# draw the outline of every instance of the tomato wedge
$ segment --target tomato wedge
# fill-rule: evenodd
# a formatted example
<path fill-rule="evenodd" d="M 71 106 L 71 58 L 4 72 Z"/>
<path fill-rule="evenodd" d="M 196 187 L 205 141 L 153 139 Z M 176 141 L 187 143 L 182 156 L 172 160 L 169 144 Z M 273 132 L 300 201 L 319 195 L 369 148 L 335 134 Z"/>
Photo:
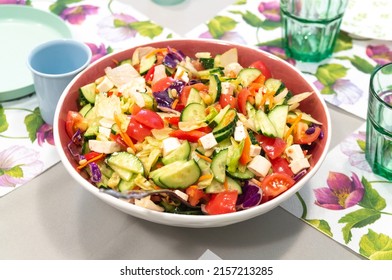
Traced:
<path fill-rule="evenodd" d="M 222 108 L 224 108 L 227 106 L 225 105 L 230 105 L 230 108 L 237 109 L 238 105 L 237 104 L 237 98 L 229 94 L 221 94 L 220 96 L 219 103 Z"/>
<path fill-rule="evenodd" d="M 250 89 L 244 88 L 238 93 L 237 101 L 238 103 L 238 109 L 242 114 L 247 115 L 246 107 L 246 103 L 248 98 L 251 94 L 249 90 Z"/>
<path fill-rule="evenodd" d="M 194 142 L 192 143 L 198 142 L 199 138 L 207 134 L 206 132 L 201 131 L 197 130 L 187 131 L 178 130 L 174 130 L 169 133 L 169 136 L 178 138 L 178 139 L 183 140 L 187 140 L 190 142 Z"/>
<path fill-rule="evenodd" d="M 170 77 L 167 77 L 163 78 L 154 83 L 151 88 L 152 90 L 152 92 L 158 92 L 166 90 L 171 84 L 175 81 L 174 78 Z"/>
<path fill-rule="evenodd" d="M 205 206 L 205 210 L 209 215 L 213 215 L 229 213 L 236 212 L 236 204 L 238 197 L 238 192 L 236 191 L 224 191 L 216 194 L 212 194 L 210 199 L 209 201 Z"/>
<path fill-rule="evenodd" d="M 255 136 L 256 138 L 259 142 L 261 146 L 270 159 L 274 159 L 280 157 L 283 153 L 286 148 L 286 143 L 283 139 L 279 138 L 269 137 L 259 134 Z"/>
<path fill-rule="evenodd" d="M 87 121 L 79 112 L 75 111 L 69 111 L 68 110 L 65 127 L 66 125 L 66 132 L 71 139 L 78 129 L 82 132 L 86 131 L 88 127 L 88 123 Z"/>
<path fill-rule="evenodd" d="M 187 102 L 191 88 L 193 88 L 199 91 L 208 91 L 208 86 L 202 83 L 196 83 L 196 84 L 185 86 L 182 91 L 180 95 L 180 103 L 185 105 Z"/>
<path fill-rule="evenodd" d="M 260 60 L 258 60 L 254 62 L 248 67 L 251 68 L 256 68 L 260 70 L 264 76 L 266 80 L 272 77 L 271 73 L 267 66 L 266 67 L 265 63 Z"/>
<path fill-rule="evenodd" d="M 295 184 L 295 180 L 290 176 L 286 174 L 282 173 L 273 173 L 269 175 L 268 175 L 263 179 L 261 183 L 261 187 L 263 191 L 263 197 L 262 202 L 264 202 L 268 201 L 284 192 L 290 188 Z"/>
<path fill-rule="evenodd" d="M 278 157 L 274 159 L 270 159 L 271 165 L 272 163 L 272 168 L 273 172 L 278 173 L 283 173 L 288 175 L 291 177 L 294 175 L 290 167 L 289 168 L 289 163 L 286 158 L 280 157 Z"/>
<path fill-rule="evenodd" d="M 164 122 L 162 118 L 155 112 L 147 109 L 141 109 L 131 118 L 133 118 L 145 126 L 152 129 L 162 129 L 164 126 Z"/>
<path fill-rule="evenodd" d="M 152 135 L 151 133 L 151 129 L 140 123 L 135 119 L 132 117 L 128 125 L 126 133 L 133 139 L 139 142 L 143 142 L 145 138 L 146 137 Z"/>

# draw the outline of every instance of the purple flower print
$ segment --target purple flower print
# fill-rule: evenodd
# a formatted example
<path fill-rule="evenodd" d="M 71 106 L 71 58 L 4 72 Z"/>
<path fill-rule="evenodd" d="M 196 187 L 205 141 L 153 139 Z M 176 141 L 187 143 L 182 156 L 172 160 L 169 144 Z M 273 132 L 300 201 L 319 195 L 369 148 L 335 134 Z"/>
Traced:
<path fill-rule="evenodd" d="M 240 44 L 247 44 L 247 43 L 239 33 L 235 32 L 225 32 L 224 35 L 217 39 L 219 39 L 224 40 Z M 199 38 L 213 39 L 213 37 L 209 31 L 207 31 L 199 35 Z"/>
<path fill-rule="evenodd" d="M 314 192 L 316 199 L 315 204 L 321 207 L 332 210 L 339 210 L 346 209 L 353 206 L 357 205 L 362 199 L 364 195 L 364 187 L 355 173 L 352 173 L 351 179 L 344 174 L 330 171 L 327 181 L 328 187 L 319 188 L 314 190 Z"/>
<path fill-rule="evenodd" d="M 349 157 L 349 163 L 353 166 L 364 171 L 371 172 L 371 168 L 366 160 L 364 150 L 365 148 L 366 134 L 364 131 L 360 131 L 357 133 L 353 133 L 348 137 L 340 144 L 340 148 L 343 154 Z"/>
<path fill-rule="evenodd" d="M 62 18 L 72 24 L 82 24 L 85 20 L 87 15 L 91 15 L 99 13 L 98 12 L 99 7 L 91 5 L 79 5 L 81 6 L 68 7 L 61 11 L 62 12 L 58 15 Z"/>
<path fill-rule="evenodd" d="M 287 56 L 283 48 L 275 46 L 260 46 L 259 49 L 270 53 L 282 59 L 295 66 L 296 65 L 296 61 L 294 59 L 287 57 Z"/>
<path fill-rule="evenodd" d="M 105 39 L 112 42 L 119 42 L 131 38 L 136 37 L 137 31 L 129 26 L 129 24 L 138 21 L 134 17 L 124 14 L 114 14 L 104 18 L 98 23 L 98 34 Z"/>
<path fill-rule="evenodd" d="M 92 57 L 91 62 L 93 62 L 104 56 L 109 53 L 109 52 L 103 43 L 102 42 L 99 46 L 95 44 L 91 43 L 86 43 L 86 44 L 90 49 L 92 52 Z"/>
<path fill-rule="evenodd" d="M 39 153 L 31 149 L 21 146 L 12 146 L 0 152 L 0 187 L 14 187 L 20 184 L 22 184 L 30 180 L 40 173 L 43 169 L 44 165 L 39 159 Z"/>
<path fill-rule="evenodd" d="M 366 49 L 366 53 L 368 57 L 375 61 L 377 64 L 382 65 L 392 62 L 392 51 L 385 45 L 368 45 Z"/>
<path fill-rule="evenodd" d="M 26 2 L 26 0 L 0 0 L 0 4 L 13 4 L 20 5 L 24 5 L 28 4 Z"/>
<path fill-rule="evenodd" d="M 52 126 L 45 123 L 42 125 L 41 125 L 36 134 L 37 138 L 38 145 L 41 146 L 46 142 L 51 145 L 54 145 L 53 131 L 53 127 Z"/>
<path fill-rule="evenodd" d="M 331 87 L 331 88 L 335 94 L 325 94 L 324 96 L 327 101 L 339 107 L 341 104 L 354 104 L 361 98 L 363 94 L 363 90 L 357 86 L 349 80 L 345 79 L 337 79 L 335 83 Z M 324 85 L 317 81 L 313 83 L 321 92 L 324 87 Z"/>
<path fill-rule="evenodd" d="M 281 21 L 280 12 L 280 6 L 279 1 L 270 1 L 268 2 L 261 2 L 258 7 L 259 12 L 263 15 L 264 15 L 266 19 L 275 22 L 279 22 Z"/>

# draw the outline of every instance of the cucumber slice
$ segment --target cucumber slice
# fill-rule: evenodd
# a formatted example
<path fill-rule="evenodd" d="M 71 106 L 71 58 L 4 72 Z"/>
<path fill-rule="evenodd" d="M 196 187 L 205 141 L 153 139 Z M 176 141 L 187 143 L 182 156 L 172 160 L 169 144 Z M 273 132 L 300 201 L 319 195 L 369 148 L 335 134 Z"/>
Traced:
<path fill-rule="evenodd" d="M 191 88 L 189 94 L 186 105 L 189 105 L 191 103 L 197 103 L 204 104 L 204 103 L 200 95 L 198 90 L 194 88 Z"/>
<path fill-rule="evenodd" d="M 242 68 L 238 74 L 237 79 L 237 80 L 243 87 L 247 87 L 262 73 L 259 69 L 255 68 Z"/>
<path fill-rule="evenodd" d="M 228 153 L 228 149 L 224 149 L 217 153 L 213 158 L 211 164 L 211 169 L 213 173 L 214 177 L 215 180 L 221 183 L 224 183 L 226 178 L 226 164 Z"/>
<path fill-rule="evenodd" d="M 169 153 L 169 154 L 162 158 L 162 163 L 163 161 L 164 165 L 167 165 L 176 161 L 181 161 L 188 160 L 191 150 L 191 146 L 189 142 L 186 140 L 181 143 L 181 146 L 174 150 Z"/>
<path fill-rule="evenodd" d="M 180 121 L 184 122 L 195 121 L 201 121 L 205 120 L 206 116 L 205 110 L 205 106 L 199 103 L 190 103 L 185 107 L 181 113 L 180 120 Z"/>
<path fill-rule="evenodd" d="M 234 130 L 238 118 L 237 113 L 238 112 L 234 109 L 232 109 L 230 108 L 219 123 L 213 130 L 214 135 L 215 134 L 218 134 L 224 131 L 229 130 Z"/>
<path fill-rule="evenodd" d="M 220 97 L 222 88 L 221 83 L 218 76 L 214 74 L 209 77 L 209 88 L 208 92 L 210 95 L 212 99 L 213 103 L 218 102 Z"/>
<path fill-rule="evenodd" d="M 287 118 L 289 109 L 289 105 L 278 105 L 273 108 L 268 114 L 268 118 L 275 128 L 276 132 L 276 136 L 280 138 L 283 138 L 286 125 Z"/>
<path fill-rule="evenodd" d="M 93 106 L 91 105 L 93 104 L 89 103 L 87 104 L 80 109 L 79 112 L 84 118 L 88 112 L 89 111 L 91 110 Z"/>
<path fill-rule="evenodd" d="M 252 122 L 254 125 L 255 132 L 261 131 L 260 130 L 260 126 L 258 122 L 256 120 L 256 110 L 253 105 L 249 102 L 246 102 L 246 109 L 248 117 L 248 120 Z"/>
<path fill-rule="evenodd" d="M 200 57 L 199 60 L 202 65 L 204 68 L 205 69 L 210 69 L 214 67 L 214 58 L 208 57 L 210 58 L 205 57 L 204 59 L 204 57 Z"/>
<path fill-rule="evenodd" d="M 237 169 L 235 172 L 229 172 L 228 170 L 227 174 L 231 177 L 235 179 L 244 180 L 252 179 L 255 175 L 255 174 L 248 169 L 247 169 L 243 172 L 242 172 Z"/>
<path fill-rule="evenodd" d="M 93 83 L 88 84 L 81 87 L 80 90 L 80 91 L 85 98 L 88 102 L 93 104 L 95 103 L 96 91 L 96 85 L 93 81 Z"/>
<path fill-rule="evenodd" d="M 99 130 L 99 126 L 97 125 L 90 125 L 87 129 L 83 135 L 83 136 L 86 140 L 95 139 L 97 137 Z"/>
<path fill-rule="evenodd" d="M 134 173 L 128 170 L 117 166 L 109 163 L 108 164 L 110 167 L 112 169 L 119 175 L 121 179 L 128 181 L 131 179 Z"/>
<path fill-rule="evenodd" d="M 260 110 L 257 110 L 256 115 L 256 123 L 257 121 L 260 127 L 260 132 L 264 135 L 270 137 L 277 137 L 277 133 L 275 128 L 274 126 L 269 119 L 267 115 L 264 111 Z"/>
<path fill-rule="evenodd" d="M 280 88 L 282 84 L 281 80 L 276 79 L 272 78 L 270 78 L 265 81 L 265 85 L 267 89 L 267 91 L 277 93 Z"/>
<path fill-rule="evenodd" d="M 133 189 L 136 185 L 134 179 L 137 175 L 135 174 L 134 173 L 129 181 L 121 180 L 118 186 L 118 188 L 120 192 L 124 192 Z"/>
<path fill-rule="evenodd" d="M 217 193 L 225 191 L 226 189 L 223 183 L 221 183 L 215 180 L 214 179 L 211 183 L 205 190 L 206 193 Z M 229 177 L 226 178 L 228 185 L 227 191 L 228 190 L 235 190 L 240 194 L 242 193 L 242 189 L 240 184 L 235 180 Z"/>
<path fill-rule="evenodd" d="M 145 108 L 152 110 L 155 110 L 156 108 L 156 103 L 155 99 L 151 96 L 145 93 L 141 93 L 142 98 L 143 97 L 145 105 Z"/>
<path fill-rule="evenodd" d="M 151 55 L 149 56 L 143 56 L 140 61 L 140 67 L 139 72 L 140 74 L 144 74 L 154 65 L 157 58 L 156 59 L 156 55 Z"/>
<path fill-rule="evenodd" d="M 169 167 L 167 172 L 161 173 L 160 172 L 159 181 L 168 188 L 186 188 L 193 184 L 197 182 L 201 174 L 201 171 L 194 159 L 189 161 L 184 161 L 182 162 L 178 161 L 173 164 L 179 162 L 181 163 L 180 167 L 175 169 L 170 166 L 171 164 L 164 166 Z"/>
<path fill-rule="evenodd" d="M 218 114 L 209 122 L 209 126 L 213 128 L 217 126 L 222 120 L 225 115 L 230 108 L 230 105 L 227 105 L 227 106 L 220 110 Z"/>
<path fill-rule="evenodd" d="M 108 159 L 108 164 L 113 168 L 114 166 L 128 171 L 132 173 L 144 174 L 144 167 L 142 163 L 138 157 L 132 154 L 125 152 L 119 152 L 112 154 Z"/>

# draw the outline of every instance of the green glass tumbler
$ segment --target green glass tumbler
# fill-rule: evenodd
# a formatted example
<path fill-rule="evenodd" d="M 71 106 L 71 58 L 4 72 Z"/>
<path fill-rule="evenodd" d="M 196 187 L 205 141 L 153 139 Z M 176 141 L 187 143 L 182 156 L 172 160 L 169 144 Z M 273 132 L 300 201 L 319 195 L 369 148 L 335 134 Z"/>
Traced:
<path fill-rule="evenodd" d="M 339 33 L 342 20 L 348 1 L 349 0 L 280 0 L 280 8 L 282 21 L 283 39 L 283 44 L 287 55 L 297 60 L 307 62 L 318 62 L 329 57 L 332 53 Z"/>
<path fill-rule="evenodd" d="M 369 89 L 369 99 L 367 117 L 366 147 L 365 152 L 366 158 L 374 173 L 392 181 L 392 62 L 376 69 L 371 75 Z"/>

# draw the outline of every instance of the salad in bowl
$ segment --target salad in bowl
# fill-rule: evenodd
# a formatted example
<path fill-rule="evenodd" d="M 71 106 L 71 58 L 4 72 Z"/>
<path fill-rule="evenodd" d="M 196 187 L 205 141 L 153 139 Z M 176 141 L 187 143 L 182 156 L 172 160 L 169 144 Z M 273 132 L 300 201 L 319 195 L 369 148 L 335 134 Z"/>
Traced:
<path fill-rule="evenodd" d="M 316 90 L 289 64 L 273 56 L 248 47 L 215 41 L 183 40 L 170 40 L 137 47 L 104 58 L 93 64 L 76 78 L 66 89 L 56 111 L 55 135 L 61 156 L 71 174 L 90 190 L 119 209 L 143 218 L 152 217 L 154 221 L 177 225 L 161 220 L 159 215 L 192 219 L 202 219 L 195 226 L 205 225 L 208 220 L 237 215 L 235 219 L 225 218 L 224 224 L 232 223 L 270 210 L 295 192 L 315 171 L 325 155 L 329 142 L 329 117 L 324 104 Z"/>

